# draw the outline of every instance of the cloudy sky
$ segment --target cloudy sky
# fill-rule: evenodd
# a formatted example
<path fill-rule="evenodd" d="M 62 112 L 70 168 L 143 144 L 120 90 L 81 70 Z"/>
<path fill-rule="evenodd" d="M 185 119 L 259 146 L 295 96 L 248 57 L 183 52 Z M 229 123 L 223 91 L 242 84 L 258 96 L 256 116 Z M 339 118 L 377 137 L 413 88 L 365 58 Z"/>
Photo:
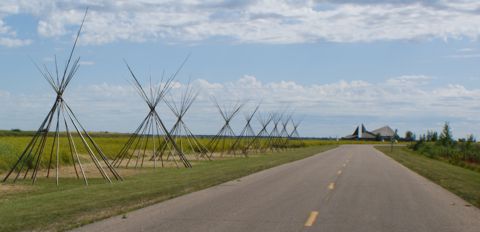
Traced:
<path fill-rule="evenodd" d="M 125 0 L 2 0 L 0 4 L 0 129 L 18 128 L 28 130 L 36 129 L 54 100 L 53 92 L 37 70 L 34 63 L 43 64 L 53 69 L 54 55 L 62 65 L 87 6 L 89 11 L 76 55 L 81 56 L 81 66 L 77 76 L 68 89 L 65 98 L 89 130 L 129 132 L 134 129 L 147 111 L 145 105 L 129 83 L 129 74 L 122 59 L 127 61 L 142 80 L 158 80 L 163 72 L 173 73 L 187 55 L 191 54 L 171 92 L 173 98 L 181 92 L 189 80 L 201 92 L 197 101 L 185 119 L 195 133 L 214 134 L 221 126 L 221 119 L 211 100 L 214 95 L 226 108 L 239 101 L 248 102 L 234 124 L 238 131 L 246 112 L 262 101 L 262 114 L 278 111 L 294 112 L 294 120 L 304 120 L 299 132 L 306 136 L 343 136 L 352 132 L 356 125 L 363 123 L 370 129 L 386 125 L 399 129 L 400 133 L 411 130 L 418 134 L 432 129 L 439 130 L 445 121 L 449 121 L 457 138 L 472 133 L 480 137 L 480 42 L 480 2 L 470 1 L 352 0 L 318 1 L 296 0 L 257 1 L 209 0 L 164 1 L 148 0 L 129 1 Z M 159 109 L 167 124 L 171 124 L 172 115 L 164 105 Z"/>

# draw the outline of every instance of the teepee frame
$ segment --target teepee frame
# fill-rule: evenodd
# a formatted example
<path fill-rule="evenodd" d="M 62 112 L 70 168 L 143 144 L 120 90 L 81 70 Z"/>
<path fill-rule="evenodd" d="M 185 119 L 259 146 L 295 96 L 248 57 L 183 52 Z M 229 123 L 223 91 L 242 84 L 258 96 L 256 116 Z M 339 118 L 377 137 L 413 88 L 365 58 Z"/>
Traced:
<path fill-rule="evenodd" d="M 117 180 L 122 180 L 122 177 L 118 174 L 100 148 L 82 125 L 73 111 L 63 97 L 66 90 L 79 68 L 80 57 L 73 59 L 74 52 L 84 24 L 88 10 L 87 8 L 63 71 L 59 70 L 57 60 L 55 57 L 55 72 L 51 72 L 45 65 L 41 68 L 37 65 L 39 71 L 56 93 L 56 99 L 48 114 L 31 140 L 16 162 L 2 181 L 5 182 L 12 177 L 14 183 L 20 178 L 25 179 L 29 176 L 33 185 L 37 181 L 42 161 L 42 157 L 49 154 L 46 177 L 49 178 L 52 169 L 55 169 L 55 177 L 57 186 L 59 185 L 61 152 L 60 147 L 62 138 L 67 137 L 70 156 L 77 179 L 82 178 L 86 186 L 88 184 L 85 163 L 82 164 L 81 158 L 79 152 L 85 151 L 102 177 L 108 182 L 112 181 L 112 176 Z M 82 141 L 80 146 L 75 143 L 75 138 Z M 61 127 L 64 127 L 65 132 L 61 132 Z M 83 146 L 83 150 L 79 150 Z"/>
<path fill-rule="evenodd" d="M 192 167 L 182 151 L 176 143 L 174 138 L 164 124 L 157 111 L 157 107 L 171 89 L 173 81 L 181 70 L 188 59 L 188 56 L 176 71 L 170 77 L 166 78 L 164 72 L 160 81 L 157 85 L 152 84 L 151 79 L 147 91 L 141 84 L 130 66 L 125 62 L 128 69 L 133 79 L 133 85 L 139 94 L 146 103 L 150 111 L 134 132 L 121 150 L 117 155 L 113 163 L 114 167 L 121 167 L 126 160 L 125 167 L 130 167 L 132 159 L 135 163 L 134 168 L 144 167 L 145 157 L 149 161 L 153 161 L 153 167 L 157 168 L 157 162 L 159 159 L 163 168 L 164 166 L 164 155 L 168 154 L 167 161 L 171 156 L 177 168 L 180 161 L 187 168 Z"/>
<path fill-rule="evenodd" d="M 275 150 L 278 149 L 281 142 L 281 135 L 279 129 L 280 122 L 282 121 L 283 115 L 283 114 L 274 113 L 272 117 L 274 117 L 272 119 L 273 127 L 269 135 L 268 143 L 269 147 L 271 150 Z"/>
<path fill-rule="evenodd" d="M 234 143 L 231 148 L 231 153 L 232 151 L 235 155 L 238 150 L 241 150 L 244 156 L 248 156 L 249 149 L 249 145 L 255 138 L 256 134 L 253 129 L 251 124 L 254 117 L 258 111 L 260 107 L 260 104 L 256 106 L 256 107 L 250 114 L 246 114 L 245 117 L 245 123 L 246 123 L 244 127 Z"/>
<path fill-rule="evenodd" d="M 231 126 L 231 122 L 238 114 L 244 105 L 243 103 L 236 103 L 232 106 L 227 109 L 227 107 L 221 107 L 217 100 L 213 98 L 214 103 L 219 112 L 224 120 L 224 124 L 216 135 L 211 139 L 207 145 L 211 152 L 210 157 L 216 152 L 220 153 L 220 156 L 223 156 L 225 152 L 230 152 L 233 145 L 235 141 L 236 137 L 235 133 Z"/>
<path fill-rule="evenodd" d="M 283 118 L 283 119 L 281 122 L 282 129 L 280 133 L 280 136 L 281 144 L 280 148 L 285 149 L 287 149 L 290 138 L 290 134 L 288 131 L 288 126 L 293 117 L 291 114 L 287 116 Z"/>
<path fill-rule="evenodd" d="M 257 152 L 264 152 L 268 149 L 269 145 L 269 138 L 268 127 L 272 121 L 273 120 L 273 116 L 274 115 L 270 114 L 266 117 L 263 117 L 260 115 L 257 116 L 257 119 L 261 126 L 261 129 L 247 147 L 247 151 L 251 149 Z"/>
<path fill-rule="evenodd" d="M 300 134 L 299 136 L 298 128 L 302 122 L 302 120 L 300 120 L 296 122 L 292 119 L 291 120 L 291 121 L 293 125 L 293 129 L 291 133 L 289 134 L 289 138 L 292 139 L 300 139 Z"/>
<path fill-rule="evenodd" d="M 187 112 L 195 101 L 199 94 L 199 92 L 193 89 L 189 81 L 186 87 L 180 98 L 180 102 L 177 104 L 173 99 L 173 98 L 169 101 L 165 100 L 165 102 L 170 109 L 177 118 L 175 123 L 170 131 L 171 136 L 172 136 L 183 153 L 191 152 L 195 154 L 197 159 L 201 158 L 210 160 L 209 151 L 197 138 L 187 126 L 184 120 L 185 116 Z"/>

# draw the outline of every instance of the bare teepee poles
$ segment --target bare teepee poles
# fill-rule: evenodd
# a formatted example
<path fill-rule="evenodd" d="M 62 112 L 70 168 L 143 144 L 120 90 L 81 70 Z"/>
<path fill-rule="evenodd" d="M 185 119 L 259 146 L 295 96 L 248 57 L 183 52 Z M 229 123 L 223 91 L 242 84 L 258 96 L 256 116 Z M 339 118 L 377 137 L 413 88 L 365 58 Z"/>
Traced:
<path fill-rule="evenodd" d="M 150 85 L 146 90 L 141 84 L 130 66 L 126 64 L 129 71 L 133 79 L 133 85 L 139 94 L 146 103 L 149 109 L 149 112 L 140 125 L 130 137 L 128 141 L 117 155 L 113 163 L 117 167 L 124 164 L 126 168 L 134 165 L 135 168 L 144 166 L 145 161 L 153 160 L 153 167 L 157 167 L 157 162 L 159 159 L 164 166 L 164 155 L 168 154 L 167 160 L 171 156 L 176 165 L 180 162 L 186 167 L 191 167 L 190 163 L 165 126 L 156 109 L 159 103 L 163 100 L 165 96 L 171 88 L 173 81 L 188 59 L 188 56 L 175 73 L 165 79 L 163 74 L 161 81 L 155 87 L 150 80 Z"/>
<path fill-rule="evenodd" d="M 234 155 L 235 155 L 238 150 L 241 150 L 244 155 L 246 156 L 248 155 L 249 147 L 250 142 L 254 140 L 256 135 L 252 127 L 252 121 L 254 118 L 260 107 L 260 103 L 250 114 L 245 115 L 245 121 L 246 123 L 240 134 L 237 137 L 237 138 L 231 148 L 231 154 L 233 151 Z"/>
<path fill-rule="evenodd" d="M 257 117 L 259 124 L 260 122 L 261 128 L 260 130 L 254 138 L 247 146 L 247 151 L 248 149 L 252 149 L 258 152 L 265 152 L 268 147 L 269 135 L 268 131 L 268 127 L 272 121 L 274 116 L 270 114 L 266 117 L 259 115 Z"/>
<path fill-rule="evenodd" d="M 224 121 L 224 124 L 217 134 L 211 139 L 207 146 L 210 150 L 212 156 L 214 152 L 219 152 L 222 156 L 225 152 L 229 152 L 234 143 L 236 135 L 231 126 L 231 122 L 238 114 L 240 110 L 244 104 L 238 103 L 235 104 L 231 107 L 227 109 L 226 107 L 221 107 L 217 100 L 213 98 L 214 103 L 222 117 Z"/>
<path fill-rule="evenodd" d="M 183 153 L 190 152 L 195 154 L 197 158 L 210 159 L 208 150 L 197 138 L 187 126 L 184 120 L 185 115 L 192 105 L 198 96 L 199 92 L 194 90 L 189 82 L 186 87 L 180 98 L 180 102 L 178 104 L 172 99 L 169 101 L 165 101 L 167 105 L 171 110 L 177 118 L 175 123 L 170 132 L 170 133 Z"/>
<path fill-rule="evenodd" d="M 293 117 L 292 114 L 288 115 L 289 116 L 284 117 L 281 123 L 282 129 L 280 133 L 281 143 L 281 148 L 285 149 L 288 148 L 288 144 L 290 139 L 290 134 L 288 131 L 288 126 Z"/>
<path fill-rule="evenodd" d="M 79 38 L 85 21 L 88 10 L 87 8 L 63 71 L 59 70 L 56 58 L 55 59 L 55 71 L 51 72 L 45 65 L 43 68 L 37 67 L 43 76 L 54 90 L 57 96 L 53 105 L 46 117 L 28 145 L 22 153 L 17 161 L 2 181 L 6 182 L 11 177 L 15 183 L 19 178 L 26 179 L 28 176 L 34 184 L 37 180 L 41 166 L 47 166 L 46 177 L 49 178 L 51 169 L 55 169 L 56 184 L 59 184 L 60 173 L 59 173 L 61 154 L 61 141 L 65 141 L 64 137 L 68 137 L 67 138 L 71 161 L 72 161 L 77 179 L 83 178 L 85 184 L 88 185 L 87 175 L 85 163 L 82 164 L 83 154 L 80 153 L 85 151 L 102 177 L 109 182 L 114 178 L 118 181 L 122 179 L 109 162 L 107 158 L 99 147 L 87 132 L 63 97 L 66 90 L 78 70 L 80 58 L 72 59 Z M 76 145 L 76 140 L 81 140 L 81 145 Z M 65 131 L 64 135 L 60 132 L 63 126 Z"/>
<path fill-rule="evenodd" d="M 298 128 L 302 122 L 302 120 L 300 120 L 296 122 L 292 119 L 291 121 L 293 125 L 293 129 L 291 133 L 289 134 L 289 138 L 292 139 L 300 139 L 300 134 L 299 136 Z"/>
<path fill-rule="evenodd" d="M 273 113 L 272 119 L 273 127 L 269 135 L 268 141 L 268 145 L 270 149 L 274 150 L 278 148 L 280 137 L 280 132 L 279 127 L 283 117 L 283 114 L 281 114 L 275 113 L 274 115 Z"/>

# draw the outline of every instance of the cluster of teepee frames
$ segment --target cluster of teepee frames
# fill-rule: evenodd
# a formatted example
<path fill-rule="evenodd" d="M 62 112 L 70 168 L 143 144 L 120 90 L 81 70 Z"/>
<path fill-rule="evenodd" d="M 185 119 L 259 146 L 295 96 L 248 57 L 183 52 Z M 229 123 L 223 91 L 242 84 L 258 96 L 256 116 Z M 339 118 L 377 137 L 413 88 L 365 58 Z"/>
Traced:
<path fill-rule="evenodd" d="M 298 131 L 299 122 L 293 122 L 292 117 L 283 117 L 283 114 L 270 114 L 266 116 L 259 115 L 260 103 L 251 112 L 245 115 L 245 126 L 237 137 L 231 126 L 232 120 L 238 115 L 245 104 L 238 103 L 228 107 L 222 107 L 214 97 L 213 101 L 224 121 L 224 125 L 205 147 L 187 126 L 184 120 L 186 114 L 200 93 L 189 83 L 181 95 L 178 103 L 172 99 L 166 100 L 174 80 L 188 60 L 188 56 L 174 73 L 166 78 L 164 72 L 159 82 L 153 85 L 151 78 L 148 86 L 142 85 L 130 65 L 125 61 L 126 66 L 132 78 L 132 84 L 148 107 L 148 113 L 120 151 L 111 162 L 108 159 L 81 123 L 64 98 L 65 91 L 79 68 L 80 57 L 73 59 L 76 46 L 82 30 L 87 14 L 87 8 L 64 68 L 60 70 L 55 57 L 55 71 L 51 71 L 45 66 L 37 68 L 56 93 L 56 99 L 48 114 L 16 162 L 4 178 L 3 182 L 30 178 L 35 184 L 41 171 L 41 166 L 46 166 L 45 175 L 48 179 L 53 169 L 55 173 L 56 185 L 60 183 L 60 159 L 65 159 L 65 154 L 61 150 L 61 140 L 66 140 L 68 157 L 73 165 L 75 176 L 88 185 L 88 176 L 93 172 L 84 167 L 90 165 L 90 169 L 94 169 L 108 182 L 115 180 L 123 180 L 114 167 L 143 167 L 148 162 L 153 163 L 153 167 L 164 166 L 164 162 L 169 161 L 173 162 L 177 167 L 181 164 L 188 168 L 193 167 L 187 158 L 186 153 L 195 154 L 196 158 L 210 160 L 215 153 L 237 155 L 237 151 L 246 157 L 250 151 L 262 152 L 285 147 L 290 139 L 300 138 Z M 157 106 L 164 101 L 177 119 L 171 129 L 167 129 L 157 110 Z M 252 123 L 256 117 L 261 126 L 261 130 L 255 134 Z M 293 131 L 289 134 L 287 128 L 290 120 L 293 124 Z M 268 126 L 273 123 L 273 128 L 269 133 Z M 92 162 L 85 164 L 87 158 Z M 283 126 L 281 132 L 279 126 Z M 87 153 L 87 157 L 81 155 Z"/>
<path fill-rule="evenodd" d="M 127 67 L 133 79 L 133 86 L 135 86 L 139 94 L 149 107 L 149 112 L 140 125 L 130 137 L 126 144 L 117 155 L 113 163 L 116 168 L 124 164 L 126 168 L 132 166 L 137 167 L 143 167 L 146 158 L 153 161 L 156 168 L 158 159 L 164 167 L 164 159 L 172 159 L 178 167 L 178 162 L 180 162 L 186 167 L 192 167 L 182 150 L 177 144 L 174 137 L 166 127 L 163 122 L 156 109 L 159 103 L 163 101 L 166 95 L 170 89 L 173 81 L 184 65 L 188 58 L 188 56 L 174 74 L 167 78 L 162 77 L 160 83 L 154 86 L 150 80 L 150 85 L 146 90 L 141 84 L 131 68 L 127 63 Z M 151 149 L 151 153 L 146 151 Z M 177 113 L 186 113 L 182 111 Z"/>
<path fill-rule="evenodd" d="M 211 158 L 215 153 L 222 157 L 225 154 L 231 154 L 235 156 L 241 151 L 240 155 L 247 157 L 250 152 L 264 152 L 268 150 L 274 151 L 288 149 L 290 141 L 297 140 L 297 144 L 302 144 L 298 131 L 299 126 L 301 121 L 294 122 L 292 114 L 288 115 L 284 113 L 271 113 L 266 116 L 259 113 L 261 104 L 258 104 L 250 113 L 245 115 L 245 125 L 240 133 L 237 136 L 231 126 L 231 122 L 239 113 L 242 108 L 246 104 L 237 103 L 229 107 L 221 107 L 214 97 L 213 99 L 215 104 L 224 121 L 223 125 L 217 134 L 212 138 L 207 146 L 210 150 Z M 255 133 L 252 126 L 252 122 L 256 116 L 260 126 L 259 132 Z M 288 128 L 291 123 L 294 129 L 288 133 Z M 268 129 L 271 124 L 272 130 Z"/>

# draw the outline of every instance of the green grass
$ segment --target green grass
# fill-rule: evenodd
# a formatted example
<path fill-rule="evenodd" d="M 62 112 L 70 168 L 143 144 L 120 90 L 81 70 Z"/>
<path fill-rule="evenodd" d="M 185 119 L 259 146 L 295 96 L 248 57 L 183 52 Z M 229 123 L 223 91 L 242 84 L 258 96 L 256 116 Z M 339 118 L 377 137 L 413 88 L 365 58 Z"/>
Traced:
<path fill-rule="evenodd" d="M 452 192 L 459 196 L 476 207 L 480 207 L 480 173 L 461 167 L 453 165 L 445 161 L 438 160 L 429 158 L 413 151 L 405 147 L 396 147 L 392 153 L 389 147 L 376 147 L 376 148 L 397 161 L 412 170 Z"/>
<path fill-rule="evenodd" d="M 107 184 L 99 179 L 92 179 L 88 187 L 83 186 L 77 179 L 61 179 L 61 185 L 56 187 L 53 179 L 49 180 L 42 178 L 34 187 L 27 182 L 14 185 L 4 185 L 0 186 L 8 191 L 0 192 L 0 231 L 65 230 L 115 215 L 120 215 L 126 212 L 205 188 L 245 176 L 252 173 L 275 166 L 311 156 L 318 153 L 336 147 L 333 145 L 326 146 L 314 146 L 277 153 L 270 153 L 251 157 L 199 162 L 191 169 L 175 168 L 155 169 L 143 169 L 137 174 L 128 177 L 122 182 Z"/>

